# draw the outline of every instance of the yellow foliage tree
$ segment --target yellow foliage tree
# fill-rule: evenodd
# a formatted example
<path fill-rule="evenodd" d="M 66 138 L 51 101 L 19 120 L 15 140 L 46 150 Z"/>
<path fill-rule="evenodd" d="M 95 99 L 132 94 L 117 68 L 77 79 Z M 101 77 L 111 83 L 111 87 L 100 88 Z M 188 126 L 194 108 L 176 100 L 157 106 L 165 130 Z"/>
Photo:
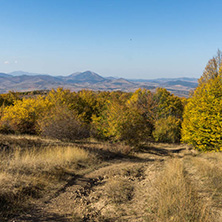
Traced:
<path fill-rule="evenodd" d="M 179 142 L 181 137 L 181 125 L 183 109 L 183 101 L 180 97 L 175 96 L 165 89 L 163 88 L 157 88 L 155 93 L 154 94 L 154 100 L 156 104 L 155 111 L 155 121 L 153 135 L 154 139 L 159 142 L 170 142 L 172 143 Z"/>
<path fill-rule="evenodd" d="M 93 116 L 93 123 L 100 137 L 114 140 L 115 141 L 123 141 L 131 145 L 138 146 L 144 141 L 149 140 L 152 132 L 153 124 L 153 113 L 154 105 L 151 91 L 139 89 L 132 94 L 128 94 L 122 93 L 114 93 L 112 99 L 107 101 L 106 107 L 107 107 L 101 115 L 97 117 Z M 131 96 L 129 99 L 129 95 Z M 119 95 L 116 97 L 117 94 Z"/>
<path fill-rule="evenodd" d="M 36 122 L 40 115 L 42 115 L 52 104 L 47 100 L 40 96 L 37 98 L 23 98 L 22 100 L 18 100 L 13 103 L 15 104 L 4 108 L 2 115 L 0 123 L 0 127 L 1 131 L 6 131 L 18 133 L 25 133 L 32 134 L 36 133 Z"/>
<path fill-rule="evenodd" d="M 182 141 L 193 145 L 198 149 L 205 151 L 222 151 L 222 71 L 221 52 L 218 55 L 209 61 L 205 69 L 203 76 L 200 78 L 198 87 L 194 92 L 192 96 L 185 107 L 184 115 L 183 116 L 184 120 L 182 124 Z"/>
<path fill-rule="evenodd" d="M 169 116 L 165 118 L 161 118 L 155 121 L 155 130 L 153 131 L 153 135 L 155 140 L 161 142 L 175 143 L 179 143 L 180 141 L 180 140 L 181 120 L 173 116 Z"/>
<path fill-rule="evenodd" d="M 12 92 L 10 91 L 9 93 L 3 94 L 0 95 L 0 107 L 2 106 L 6 106 L 13 105 L 15 101 L 20 99 L 18 93 Z"/>
<path fill-rule="evenodd" d="M 173 116 L 177 118 L 182 119 L 183 108 L 183 104 L 182 99 L 172 94 L 164 88 L 157 88 L 155 93 L 154 94 L 154 99 L 156 103 L 156 107 L 155 111 L 156 117 L 154 118 L 158 119 L 162 118 L 166 118 L 169 116 Z"/>

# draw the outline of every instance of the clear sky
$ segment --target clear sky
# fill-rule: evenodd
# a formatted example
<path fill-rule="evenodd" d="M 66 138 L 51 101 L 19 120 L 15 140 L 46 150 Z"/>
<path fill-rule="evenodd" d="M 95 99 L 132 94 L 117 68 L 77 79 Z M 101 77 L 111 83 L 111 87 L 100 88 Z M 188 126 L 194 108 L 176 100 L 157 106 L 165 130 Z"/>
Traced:
<path fill-rule="evenodd" d="M 0 0 L 0 72 L 9 72 L 19 70 L 38 73 L 46 73 L 54 75 L 67 75 L 79 71 L 91 70 L 105 76 L 117 76 L 127 78 L 143 78 L 147 79 L 163 77 L 200 77 L 208 60 L 216 54 L 218 48 L 222 50 L 222 0 Z"/>

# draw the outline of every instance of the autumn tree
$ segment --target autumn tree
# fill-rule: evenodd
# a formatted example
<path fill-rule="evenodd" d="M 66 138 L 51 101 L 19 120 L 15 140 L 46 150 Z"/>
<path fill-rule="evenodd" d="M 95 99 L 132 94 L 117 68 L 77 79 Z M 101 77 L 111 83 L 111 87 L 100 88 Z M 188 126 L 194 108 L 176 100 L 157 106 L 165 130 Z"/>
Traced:
<path fill-rule="evenodd" d="M 106 106 L 107 107 L 101 115 L 94 119 L 93 123 L 97 130 L 101 138 L 105 138 L 110 139 L 114 141 L 124 141 L 124 142 L 134 146 L 138 146 L 143 142 L 149 140 L 152 133 L 154 116 L 153 113 L 153 105 L 152 93 L 147 90 L 138 89 L 137 91 L 132 94 L 122 93 L 118 92 L 111 95 L 111 99 L 107 101 Z"/>
<path fill-rule="evenodd" d="M 49 101 L 46 100 L 42 97 L 40 96 L 36 98 L 24 98 L 21 100 L 16 100 L 13 105 L 5 107 L 3 111 L 0 123 L 0 129 L 3 133 L 4 132 L 25 133 L 32 134 L 36 134 L 37 131 L 36 126 L 36 121 L 38 120 L 39 116 L 43 114 L 51 105 Z"/>
<path fill-rule="evenodd" d="M 155 128 L 153 132 L 153 136 L 156 141 L 161 142 L 174 143 L 178 143 L 180 142 L 181 134 L 181 119 L 179 119 L 174 116 L 169 116 L 165 118 L 161 118 L 157 120 L 156 119 L 154 126 Z"/>
<path fill-rule="evenodd" d="M 155 104 L 153 99 L 153 95 L 149 90 L 143 89 L 138 89 L 138 90 L 134 92 L 132 96 L 127 102 L 128 111 L 127 120 L 124 126 L 123 136 L 124 136 L 129 143 L 135 145 L 139 145 L 144 142 L 150 141 L 151 137 L 152 137 L 152 133 L 154 126 L 154 116 Z"/>
<path fill-rule="evenodd" d="M 181 137 L 181 127 L 183 108 L 183 104 L 182 99 L 176 96 L 175 96 L 165 89 L 163 88 L 157 88 L 155 93 L 154 94 L 154 100 L 156 104 L 155 111 L 155 119 L 153 135 L 154 139 L 159 142 L 170 142 L 172 143 L 179 142 Z"/>
<path fill-rule="evenodd" d="M 62 140 L 66 140 L 70 141 L 78 139 L 81 139 L 89 137 L 89 128 L 87 125 L 80 121 L 78 117 L 74 111 L 70 110 L 67 106 L 63 105 L 63 106 L 59 105 L 54 109 L 50 109 L 37 119 L 38 133 L 40 134 L 47 137 L 54 138 Z"/>
<path fill-rule="evenodd" d="M 217 53 L 217 54 L 218 55 L 209 60 L 206 66 L 202 76 L 201 77 L 198 81 L 200 85 L 208 82 L 209 80 L 214 79 L 220 76 L 221 76 L 221 72 L 222 72 L 221 68 L 222 64 L 222 53 L 219 49 Z"/>
<path fill-rule="evenodd" d="M 0 95 L 0 107 L 2 106 L 6 106 L 13 105 L 16 100 L 20 100 L 18 93 L 12 92 L 10 91 L 9 93 L 3 94 Z"/>
<path fill-rule="evenodd" d="M 222 68 L 221 53 L 219 50 L 217 56 L 210 60 L 207 65 L 202 76 L 199 81 L 199 84 L 192 96 L 185 107 L 184 115 L 183 116 L 184 120 L 182 126 L 182 141 L 191 144 L 196 148 L 205 151 L 218 151 L 222 150 Z"/>
<path fill-rule="evenodd" d="M 92 126 L 94 130 L 94 136 L 98 138 L 99 139 L 109 139 L 115 141 L 117 141 L 121 139 L 121 132 L 122 122 L 124 121 L 126 112 L 126 99 L 123 95 L 126 93 L 120 92 L 111 92 L 109 96 L 106 100 L 103 101 L 103 108 L 99 114 L 100 115 L 95 115 L 95 113 L 92 117 Z"/>

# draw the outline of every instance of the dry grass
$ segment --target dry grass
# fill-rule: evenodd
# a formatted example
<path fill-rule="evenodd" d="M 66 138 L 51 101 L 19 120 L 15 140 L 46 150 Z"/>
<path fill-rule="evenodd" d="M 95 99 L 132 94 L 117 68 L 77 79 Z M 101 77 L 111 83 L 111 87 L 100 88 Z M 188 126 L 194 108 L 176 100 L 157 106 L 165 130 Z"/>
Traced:
<path fill-rule="evenodd" d="M 80 161 L 85 161 L 89 159 L 88 153 L 86 151 L 79 148 L 73 147 L 67 146 L 69 147 L 61 147 L 48 147 L 41 149 L 35 149 L 35 148 L 24 151 L 20 149 L 15 150 L 10 156 L 10 158 L 4 157 L 3 161 L 7 162 L 7 172 L 11 172 L 15 171 L 25 173 L 30 172 L 36 174 L 44 172 L 51 172 L 56 169 L 65 168 L 72 164 L 72 167 Z"/>
<path fill-rule="evenodd" d="M 30 147 L 30 144 L 37 142 L 39 143 L 38 138 L 28 137 L 24 138 L 18 137 L 7 137 L 8 141 L 8 149 L 3 149 L 2 148 L 0 158 L 0 221 L 4 220 L 4 218 L 8 218 L 8 214 L 11 214 L 13 210 L 17 211 L 19 207 L 24 207 L 25 200 L 32 198 L 39 198 L 44 192 L 57 187 L 61 184 L 64 184 L 68 178 L 77 173 L 79 173 L 79 170 L 85 167 L 89 167 L 95 160 L 94 156 L 87 151 L 74 146 L 56 146 L 52 145 L 36 147 Z M 17 143 L 24 142 L 27 146 L 22 147 L 18 145 L 17 149 L 13 144 L 13 141 Z M 47 143 L 51 144 L 48 140 Z M 41 143 L 45 143 L 43 140 Z M 6 143 L 0 143 L 4 145 Z"/>
<path fill-rule="evenodd" d="M 115 157 L 123 155 L 129 155 L 133 152 L 133 148 L 130 146 L 123 143 L 113 143 L 102 141 L 104 142 L 98 142 L 97 140 L 90 138 L 91 139 L 87 139 L 85 143 L 86 144 L 92 149 L 96 149 L 98 152 L 101 151 L 102 151 L 102 155 L 104 156 L 105 152 L 109 153 L 109 155 L 113 155 L 113 157 Z"/>
<path fill-rule="evenodd" d="M 189 180 L 184 169 L 182 160 L 174 159 L 167 163 L 161 175 L 157 180 L 154 185 L 156 191 L 151 199 L 153 203 L 149 214 L 147 220 L 159 221 L 163 222 L 172 221 L 176 222 L 195 221 L 203 222 L 206 221 L 213 221 L 209 208 L 211 202 L 207 202 L 201 198 L 198 194 L 196 190 Z"/>
<path fill-rule="evenodd" d="M 215 205 L 222 207 L 221 199 L 222 197 L 222 154 L 220 153 L 206 153 L 208 154 L 203 154 L 193 159 L 192 158 L 192 162 L 197 168 L 198 172 L 201 176 L 202 179 L 206 185 L 207 190 L 212 194 L 210 195 L 214 197 L 212 198 L 218 203 Z"/>
<path fill-rule="evenodd" d="M 133 195 L 133 188 L 132 181 L 131 183 L 128 179 L 120 177 L 117 177 L 109 179 L 105 187 L 105 191 L 107 198 L 108 196 L 109 201 L 117 204 L 124 203 L 132 199 Z"/>

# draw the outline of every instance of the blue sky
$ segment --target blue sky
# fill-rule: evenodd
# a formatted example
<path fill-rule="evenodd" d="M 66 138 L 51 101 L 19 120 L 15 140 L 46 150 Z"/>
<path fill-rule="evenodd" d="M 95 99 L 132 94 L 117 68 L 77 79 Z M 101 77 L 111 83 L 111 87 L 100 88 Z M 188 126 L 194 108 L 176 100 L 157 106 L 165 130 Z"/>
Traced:
<path fill-rule="evenodd" d="M 67 75 L 79 71 L 91 70 L 105 76 L 117 76 L 127 78 L 143 78 L 147 79 L 165 77 L 200 77 L 208 60 L 216 54 L 218 48 L 222 50 L 222 0 L 118 0 L 0 0 L 0 72 L 9 72 L 17 70 L 39 73 L 46 73 L 54 75 Z"/>

